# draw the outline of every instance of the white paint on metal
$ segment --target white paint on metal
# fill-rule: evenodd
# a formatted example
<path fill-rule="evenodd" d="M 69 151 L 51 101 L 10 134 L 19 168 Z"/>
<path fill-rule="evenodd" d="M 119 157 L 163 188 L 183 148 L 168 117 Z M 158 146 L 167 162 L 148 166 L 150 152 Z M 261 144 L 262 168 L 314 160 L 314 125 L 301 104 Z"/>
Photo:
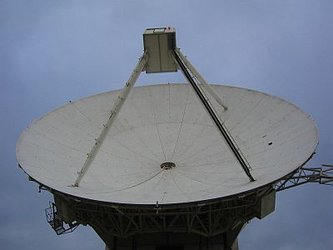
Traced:
<path fill-rule="evenodd" d="M 191 72 L 189 68 L 185 65 L 183 60 L 179 56 L 179 51 L 174 52 L 174 58 L 177 63 L 181 69 L 181 70 L 185 77 L 191 85 L 196 93 L 202 104 L 205 108 L 210 117 L 214 123 L 217 127 L 223 137 L 229 148 L 233 153 L 240 165 L 251 181 L 255 181 L 255 179 L 251 173 L 251 168 L 248 162 L 244 156 L 236 141 L 233 138 L 212 105 L 211 104 L 205 92 L 201 88 L 197 79 L 192 76 L 196 73 Z M 222 107 L 226 110 L 223 104 Z M 217 96 L 213 90 L 212 92 Z M 203 86 L 203 84 L 200 85 Z M 203 78 L 202 79 L 204 82 Z"/>
<path fill-rule="evenodd" d="M 99 135 L 95 140 L 90 151 L 87 155 L 85 162 L 80 171 L 78 171 L 78 175 L 73 186 L 77 188 L 86 172 L 91 165 L 104 141 L 113 123 L 121 109 L 126 99 L 138 78 L 141 72 L 145 66 L 147 61 L 147 56 L 145 52 L 139 60 L 129 79 L 126 83 L 122 91 L 116 99 L 114 103 L 108 119 L 106 123 L 104 124 L 102 129 Z"/>
<path fill-rule="evenodd" d="M 313 120 L 294 105 L 273 96 L 250 90 L 219 85 L 210 86 L 228 108 L 227 112 L 213 100 L 212 102 L 221 119 L 239 146 L 250 164 L 256 181 L 251 183 L 229 149 L 189 84 L 167 84 L 133 88 L 107 135 L 95 158 L 78 187 L 72 187 L 73 181 L 82 167 L 91 148 L 110 115 L 110 108 L 120 92 L 114 91 L 92 96 L 66 105 L 53 111 L 36 121 L 22 133 L 17 145 L 17 160 L 27 174 L 46 186 L 64 193 L 84 198 L 115 203 L 142 204 L 166 204 L 195 202 L 239 194 L 273 182 L 300 167 L 313 153 L 318 143 L 317 131 Z M 163 162 L 175 162 L 175 167 L 165 169 L 160 167 Z"/>
<path fill-rule="evenodd" d="M 224 110 L 227 110 L 228 108 L 223 102 L 219 96 L 217 95 L 206 81 L 191 63 L 181 52 L 179 48 L 176 48 L 175 51 L 181 59 L 192 74 L 192 78 L 197 80 L 199 84 L 203 86 L 206 90 L 215 100 L 218 104 L 224 108 Z"/>

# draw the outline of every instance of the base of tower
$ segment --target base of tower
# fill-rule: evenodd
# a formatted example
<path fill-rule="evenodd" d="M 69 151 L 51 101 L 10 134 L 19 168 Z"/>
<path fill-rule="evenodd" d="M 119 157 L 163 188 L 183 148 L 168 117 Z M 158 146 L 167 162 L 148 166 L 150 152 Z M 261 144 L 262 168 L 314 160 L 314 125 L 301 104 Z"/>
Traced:
<path fill-rule="evenodd" d="M 194 234 L 188 233 L 154 233 L 152 234 L 139 234 L 132 237 L 126 238 L 120 238 L 114 237 L 112 246 L 106 246 L 105 250 L 239 250 L 238 245 L 237 238 L 231 245 L 227 242 L 228 238 L 224 235 L 220 235 L 213 237 L 209 238 Z"/>

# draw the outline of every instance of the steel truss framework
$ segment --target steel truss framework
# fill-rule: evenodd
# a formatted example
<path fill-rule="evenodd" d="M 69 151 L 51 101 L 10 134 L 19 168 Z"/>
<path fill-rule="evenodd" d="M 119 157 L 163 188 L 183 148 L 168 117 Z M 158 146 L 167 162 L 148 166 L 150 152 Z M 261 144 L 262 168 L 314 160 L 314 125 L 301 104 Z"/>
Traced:
<path fill-rule="evenodd" d="M 323 164 L 322 167 L 312 168 L 307 168 L 303 167 L 298 169 L 294 172 L 289 175 L 285 178 L 279 181 L 275 184 L 275 187 L 276 191 L 280 191 L 311 182 L 328 185 L 333 185 L 333 165 Z"/>
<path fill-rule="evenodd" d="M 90 225 L 99 235 L 108 246 L 114 245 L 114 238 L 128 238 L 140 234 L 167 233 L 189 233 L 209 238 L 220 236 L 229 240 L 226 249 L 231 249 L 230 247 L 237 237 L 242 227 L 255 217 L 260 217 L 260 203 L 263 197 L 275 191 L 281 191 L 307 183 L 313 182 L 321 184 L 332 185 L 333 177 L 333 165 L 323 165 L 322 167 L 312 168 L 300 168 L 286 177 L 271 185 L 268 185 L 257 190 L 249 193 L 222 199 L 204 202 L 197 204 L 173 205 L 162 206 L 158 205 L 154 206 L 134 206 L 114 204 L 98 202 L 75 198 L 49 189 L 41 185 L 39 189 L 46 189 L 54 195 L 55 203 L 51 206 L 56 209 L 56 213 L 53 218 L 48 212 L 48 222 L 57 233 L 61 235 L 61 229 L 54 227 L 60 223 L 67 229 L 63 233 L 72 232 L 79 224 Z"/>
<path fill-rule="evenodd" d="M 156 206 L 139 206 L 119 205 L 78 199 L 67 195 L 50 190 L 54 194 L 55 204 L 58 212 L 57 216 L 62 216 L 63 221 L 70 225 L 78 225 L 76 224 L 90 225 L 99 235 L 108 246 L 112 246 L 114 237 L 121 238 L 127 238 L 139 234 L 166 233 L 164 232 L 181 233 L 188 233 L 202 236 L 208 238 L 224 234 L 229 239 L 230 245 L 235 241 L 239 232 L 243 226 L 253 218 L 259 216 L 260 210 L 259 205 L 262 197 L 274 191 L 270 185 L 248 194 L 244 194 L 237 197 L 234 196 L 226 199 L 209 201 L 203 203 L 195 204 Z M 51 219 L 50 226 L 54 225 Z"/>
<path fill-rule="evenodd" d="M 307 183 L 314 182 L 321 184 L 332 185 L 333 179 L 333 165 L 323 165 L 322 167 L 312 168 L 299 168 L 294 172 L 272 185 L 269 185 L 250 193 L 231 197 L 226 199 L 210 201 L 203 203 L 196 204 L 160 206 L 137 206 L 119 205 L 78 199 L 49 189 L 41 185 L 39 189 L 46 189 L 54 194 L 55 202 L 57 209 L 56 219 L 61 218 L 65 224 L 78 226 L 78 224 L 89 225 L 95 229 L 104 240 L 112 235 L 113 236 L 125 238 L 140 233 L 173 232 L 182 232 L 193 233 L 207 237 L 212 237 L 234 229 L 245 224 L 253 218 L 258 217 L 259 209 L 259 203 L 261 198 L 273 191 L 281 191 Z M 49 213 L 48 214 L 48 221 L 53 228 L 53 223 Z"/>

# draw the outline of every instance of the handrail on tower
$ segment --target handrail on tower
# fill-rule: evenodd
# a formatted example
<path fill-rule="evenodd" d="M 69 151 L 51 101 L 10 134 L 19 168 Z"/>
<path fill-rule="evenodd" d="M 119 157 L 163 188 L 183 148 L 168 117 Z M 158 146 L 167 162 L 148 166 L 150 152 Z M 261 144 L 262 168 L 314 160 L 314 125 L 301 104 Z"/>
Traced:
<path fill-rule="evenodd" d="M 51 202 L 53 203 L 50 202 L 49 207 L 45 209 L 46 221 L 47 219 L 47 221 L 56 233 L 58 235 L 60 235 L 73 232 L 78 226 L 80 224 L 76 222 L 67 223 L 63 220 L 61 216 L 58 215 L 57 207 L 56 207 L 55 203 Z"/>

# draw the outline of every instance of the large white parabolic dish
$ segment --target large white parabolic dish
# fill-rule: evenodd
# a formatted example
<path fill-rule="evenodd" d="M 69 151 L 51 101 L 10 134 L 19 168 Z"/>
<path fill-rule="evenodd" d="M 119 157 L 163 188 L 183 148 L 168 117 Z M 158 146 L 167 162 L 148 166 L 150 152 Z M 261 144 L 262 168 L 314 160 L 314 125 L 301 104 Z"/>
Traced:
<path fill-rule="evenodd" d="M 236 159 L 189 84 L 165 84 L 133 88 L 93 162 L 78 187 L 72 187 L 90 151 L 109 116 L 114 102 L 120 91 L 113 91 L 89 97 L 70 103 L 51 112 L 34 122 L 22 134 L 17 145 L 17 161 L 27 174 L 40 183 L 54 190 L 81 198 L 113 203 L 154 205 L 198 202 L 227 197 L 249 191 L 274 182 L 292 172 L 301 166 L 312 156 L 318 143 L 317 131 L 313 120 L 296 106 L 276 97 L 251 90 L 220 85 L 210 85 L 228 108 L 227 112 L 211 99 L 213 105 L 252 168 L 251 173 L 256 180 L 251 182 Z M 173 162 L 176 166 L 170 169 L 163 169 L 159 166 L 164 162 Z"/>

